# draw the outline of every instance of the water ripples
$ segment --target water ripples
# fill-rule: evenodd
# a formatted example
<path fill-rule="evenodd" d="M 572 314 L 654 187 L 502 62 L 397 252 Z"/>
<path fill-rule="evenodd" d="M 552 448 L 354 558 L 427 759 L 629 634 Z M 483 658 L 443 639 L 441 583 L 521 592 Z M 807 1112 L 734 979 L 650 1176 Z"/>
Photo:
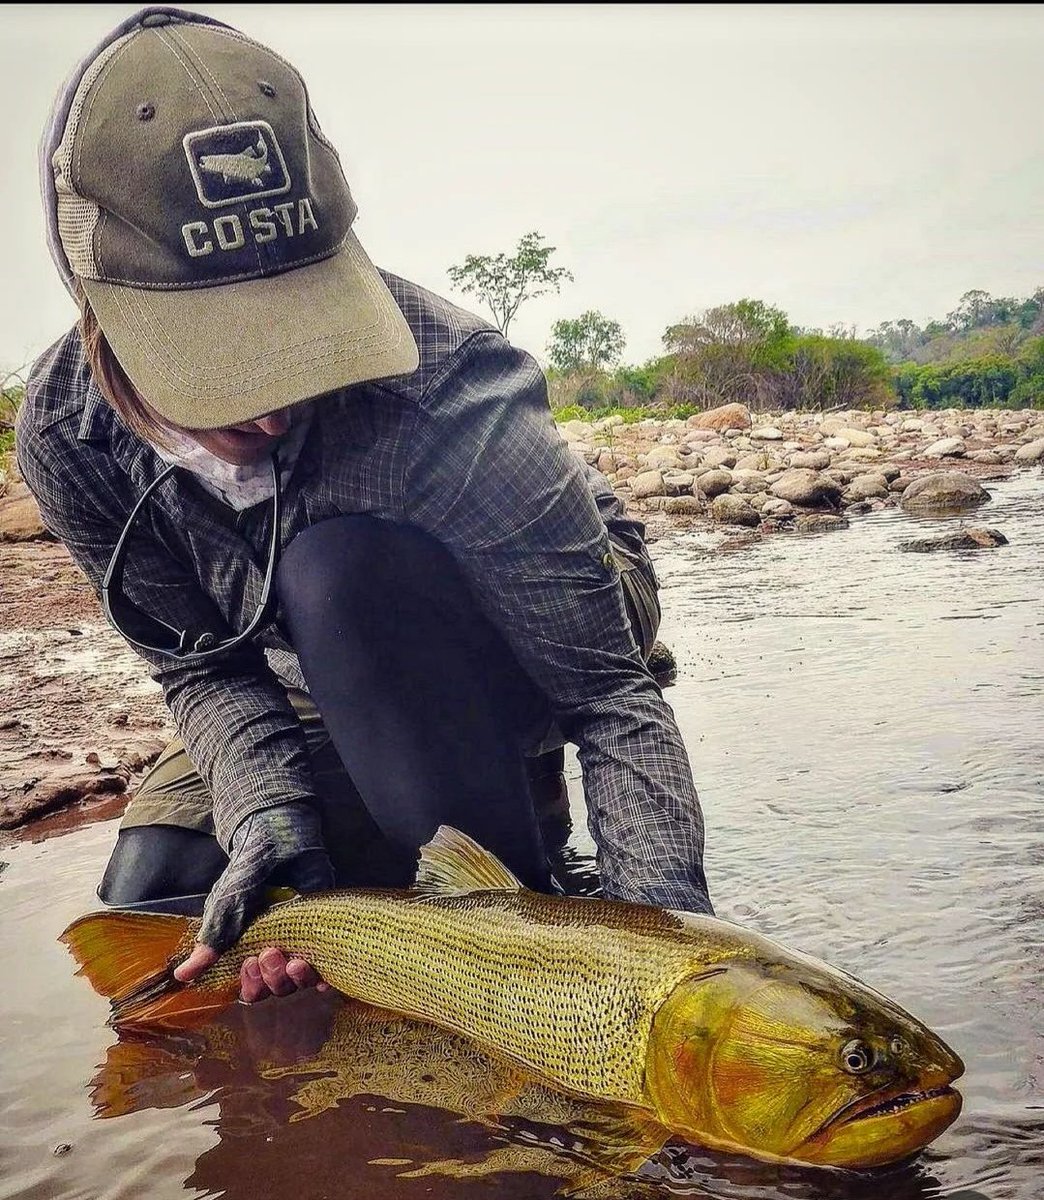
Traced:
<path fill-rule="evenodd" d="M 284 1079 L 247 1051 L 255 1042 L 270 1045 L 265 1020 L 285 1021 L 292 1043 L 318 1026 L 307 997 L 240 1017 L 239 1042 L 126 1044 L 103 1026 L 108 1006 L 72 976 L 56 934 L 91 901 L 114 831 L 111 823 L 2 852 L 11 867 L 0 878 L 0 952 L 16 980 L 6 999 L 0 1087 L 6 1130 L 0 1149 L 0 1200 L 342 1199 L 549 1200 L 563 1184 L 604 1200 L 654 1200 L 672 1195 L 747 1200 L 1039 1200 L 1044 1176 L 1044 871 L 1044 613 L 1042 591 L 1044 481 L 1028 475 L 993 486 L 994 502 L 973 519 L 1002 529 L 1011 544 L 992 551 L 915 555 L 899 552 L 898 542 L 941 525 L 889 511 L 854 519 L 849 531 L 804 537 L 781 535 L 737 552 L 709 549 L 721 539 L 694 534 L 655 546 L 665 611 L 663 635 L 679 659 L 678 684 L 667 693 L 689 746 L 708 822 L 707 867 L 719 914 L 836 964 L 889 994 L 946 1037 L 966 1061 L 963 1116 L 918 1160 L 873 1175 L 801 1170 L 707 1154 L 671 1142 L 642 1162 L 589 1173 L 581 1129 L 566 1134 L 520 1120 L 488 1128 L 421 1104 L 353 1094 L 309 1120 L 293 1121 L 293 1095 L 323 1090 L 323 1074 Z M 591 853 L 574 760 L 570 768 L 576 831 L 568 857 L 581 873 Z"/>

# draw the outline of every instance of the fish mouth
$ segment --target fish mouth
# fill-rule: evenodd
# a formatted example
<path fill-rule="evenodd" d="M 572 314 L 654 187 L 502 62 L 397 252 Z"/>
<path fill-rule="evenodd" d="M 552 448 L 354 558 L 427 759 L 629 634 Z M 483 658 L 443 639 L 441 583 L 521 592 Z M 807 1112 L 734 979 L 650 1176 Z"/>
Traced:
<path fill-rule="evenodd" d="M 815 1164 L 853 1169 L 868 1169 L 887 1165 L 909 1157 L 922 1149 L 949 1127 L 960 1113 L 963 1101 L 959 1092 L 947 1084 L 919 1090 L 894 1089 L 889 1094 L 867 1097 L 850 1103 L 825 1122 L 793 1155 L 797 1159 Z"/>
<path fill-rule="evenodd" d="M 876 1118 L 891 1117 L 919 1105 L 938 1099 L 949 1099 L 960 1102 L 960 1094 L 948 1084 L 931 1089 L 895 1092 L 884 1097 L 868 1097 L 855 1100 L 841 1109 L 826 1121 L 817 1132 L 817 1137 L 832 1129 Z"/>

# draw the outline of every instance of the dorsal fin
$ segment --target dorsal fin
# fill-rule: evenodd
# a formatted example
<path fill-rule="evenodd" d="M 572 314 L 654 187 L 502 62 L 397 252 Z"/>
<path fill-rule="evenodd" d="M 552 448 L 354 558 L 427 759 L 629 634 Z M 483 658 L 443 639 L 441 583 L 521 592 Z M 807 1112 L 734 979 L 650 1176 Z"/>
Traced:
<path fill-rule="evenodd" d="M 495 856 L 481 847 L 472 839 L 451 826 L 441 825 L 428 843 L 421 848 L 417 877 L 414 886 L 416 890 L 429 895 L 462 895 L 476 891 L 503 890 L 519 890 L 523 885 Z"/>

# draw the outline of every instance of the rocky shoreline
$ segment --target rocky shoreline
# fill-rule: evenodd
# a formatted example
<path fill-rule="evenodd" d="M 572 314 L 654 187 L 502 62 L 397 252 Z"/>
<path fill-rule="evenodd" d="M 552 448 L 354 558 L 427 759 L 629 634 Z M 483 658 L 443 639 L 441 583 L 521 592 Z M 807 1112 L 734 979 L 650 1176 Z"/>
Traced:
<path fill-rule="evenodd" d="M 687 419 L 627 423 L 619 416 L 593 422 L 568 421 L 558 427 L 572 450 L 604 473 L 630 511 L 646 523 L 651 542 L 682 530 L 713 528 L 730 534 L 718 547 L 730 550 L 765 536 L 845 528 L 849 515 L 900 504 L 911 513 L 971 511 L 989 498 L 981 484 L 1021 469 L 1044 470 L 1044 411 L 853 412 L 752 414 L 740 405 L 729 405 Z M 0 477 L 0 836 L 43 837 L 52 827 L 119 815 L 142 772 L 174 733 L 170 718 L 142 663 L 105 623 L 95 596 L 63 548 L 50 540 L 22 483 Z M 990 530 L 908 546 L 913 549 L 986 547 L 1003 543 Z"/>
<path fill-rule="evenodd" d="M 1044 464 L 1044 411 L 950 410 L 923 415 L 906 412 L 782 413 L 755 415 L 742 405 L 731 404 L 682 420 L 627 422 L 619 415 L 592 422 L 568 421 L 558 427 L 570 447 L 588 463 L 599 468 L 631 510 L 642 517 L 655 537 L 678 528 L 732 527 L 755 536 L 788 531 L 817 532 L 846 527 L 847 516 L 900 504 L 909 511 L 938 512 L 971 509 L 989 498 L 979 481 L 1006 477 L 1014 470 Z"/>

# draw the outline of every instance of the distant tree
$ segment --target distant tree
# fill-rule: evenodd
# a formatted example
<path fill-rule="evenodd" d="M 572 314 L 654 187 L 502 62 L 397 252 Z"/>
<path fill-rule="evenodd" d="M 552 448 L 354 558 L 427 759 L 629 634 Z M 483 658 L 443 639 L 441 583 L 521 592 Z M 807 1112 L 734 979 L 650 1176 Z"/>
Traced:
<path fill-rule="evenodd" d="M 868 333 L 864 340 L 882 350 L 890 362 L 896 365 L 908 362 L 917 364 L 948 363 L 989 357 L 995 355 L 1014 355 L 1028 339 L 1044 334 L 1044 287 L 1039 287 L 1027 298 L 1009 296 L 993 297 L 983 289 L 973 289 L 964 294 L 956 307 L 944 320 L 931 320 L 921 329 L 909 319 L 886 321 Z M 904 404 L 911 397 L 903 393 Z M 906 386 L 900 379 L 900 389 Z"/>
<path fill-rule="evenodd" d="M 553 291 L 557 293 L 564 281 L 573 279 L 571 272 L 561 267 L 551 267 L 548 261 L 557 248 L 543 244 L 543 235 L 535 231 L 522 235 L 514 255 L 509 256 L 502 252 L 495 255 L 467 255 L 463 263 L 449 266 L 447 272 L 453 284 L 463 293 L 477 295 L 488 305 L 498 329 L 506 338 L 511 322 L 523 302 Z"/>
<path fill-rule="evenodd" d="M 854 324 L 842 322 L 834 322 L 827 328 L 827 337 L 836 341 L 852 341 L 857 340 L 857 330 Z"/>
<path fill-rule="evenodd" d="M 905 356 L 924 339 L 922 332 L 915 322 L 908 318 L 900 318 L 895 323 L 896 332 L 899 342 L 899 346 Z"/>
<path fill-rule="evenodd" d="M 955 327 L 951 321 L 938 321 L 934 320 L 927 323 L 924 329 L 924 336 L 926 340 L 946 335 L 954 332 Z"/>
<path fill-rule="evenodd" d="M 559 371 L 601 371 L 613 367 L 618 363 L 625 344 L 625 338 L 620 324 L 595 310 L 589 310 L 577 318 L 559 320 L 552 326 L 551 339 L 547 347 L 551 365 Z"/>
<path fill-rule="evenodd" d="M 1044 287 L 1037 289 L 1032 296 L 1021 302 L 1016 309 L 1015 318 L 1023 329 L 1031 330 L 1035 332 L 1044 332 Z"/>
<path fill-rule="evenodd" d="M 671 326 L 665 332 L 663 340 L 671 366 L 667 387 L 672 399 L 708 406 L 734 401 L 761 406 L 772 405 L 776 376 L 790 365 L 794 337 L 787 315 L 781 310 L 757 300 L 746 298 L 740 301 L 714 307 Z"/>
<path fill-rule="evenodd" d="M 1038 336 L 1025 343 L 1020 349 L 1018 361 L 1020 379 L 1009 397 L 1009 403 L 1014 407 L 1044 408 L 1044 336 Z"/>
<path fill-rule="evenodd" d="M 947 318 L 951 325 L 958 331 L 966 331 L 994 323 L 998 318 L 998 303 L 985 291 L 976 289 L 968 291 L 962 296 L 957 309 L 950 313 Z"/>
<path fill-rule="evenodd" d="M 999 297 L 993 299 L 989 310 L 989 325 L 1002 325 L 1016 322 L 1021 303 L 1016 297 Z"/>
<path fill-rule="evenodd" d="M 845 409 L 887 407 L 895 404 L 895 395 L 891 380 L 892 371 L 881 349 L 855 338 L 805 334 L 795 341 L 791 370 L 778 377 L 778 400 L 780 407 L 807 410 Z"/>
<path fill-rule="evenodd" d="M 925 340 L 925 334 L 916 323 L 908 318 L 901 318 L 896 320 L 882 322 L 880 326 L 870 331 L 864 340 L 883 351 L 888 360 L 894 363 L 902 362 L 910 359 Z"/>
<path fill-rule="evenodd" d="M 791 334 L 789 319 L 783 311 L 758 300 L 746 298 L 739 301 L 714 307 L 697 316 L 688 317 L 678 324 L 668 327 L 662 340 L 668 353 L 689 353 L 710 345 L 741 347 L 753 350 L 780 346 Z"/>

